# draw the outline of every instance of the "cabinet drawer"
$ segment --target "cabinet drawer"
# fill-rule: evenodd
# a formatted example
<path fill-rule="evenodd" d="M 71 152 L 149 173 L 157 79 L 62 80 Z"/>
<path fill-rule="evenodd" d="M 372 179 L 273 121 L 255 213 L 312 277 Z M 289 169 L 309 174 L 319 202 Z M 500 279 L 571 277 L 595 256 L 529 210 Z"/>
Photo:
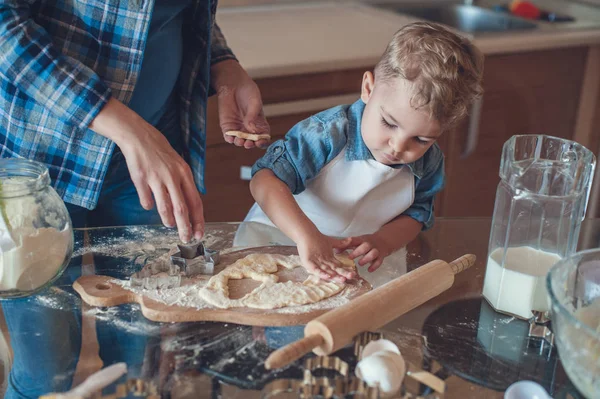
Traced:
<path fill-rule="evenodd" d="M 367 69 L 362 68 L 357 69 L 291 76 L 285 76 L 270 78 L 260 79 L 255 82 L 259 86 L 264 104 L 269 104 L 310 99 L 354 93 L 359 93 L 361 88 L 362 76 Z"/>

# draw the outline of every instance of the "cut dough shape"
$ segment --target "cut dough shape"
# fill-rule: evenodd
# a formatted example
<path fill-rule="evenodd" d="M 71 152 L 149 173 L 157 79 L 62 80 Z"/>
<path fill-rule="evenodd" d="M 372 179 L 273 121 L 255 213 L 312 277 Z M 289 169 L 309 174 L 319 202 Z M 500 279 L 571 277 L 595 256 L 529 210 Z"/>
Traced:
<path fill-rule="evenodd" d="M 264 140 L 270 140 L 271 136 L 268 134 L 255 134 L 238 131 L 229 131 L 224 134 L 226 135 L 241 138 L 247 140 L 255 141 Z"/>
<path fill-rule="evenodd" d="M 272 254 L 251 254 L 237 261 L 209 279 L 207 283 L 199 292 L 200 297 L 209 304 L 219 308 L 246 307 L 262 309 L 270 309 L 314 303 L 337 294 L 344 289 L 346 284 L 321 280 L 312 274 L 303 282 L 288 281 L 284 283 L 280 283 L 276 274 L 279 265 L 290 270 L 301 266 L 300 256 L 288 256 Z M 242 279 L 249 278 L 261 282 L 261 285 L 240 299 L 229 299 L 228 279 Z M 336 256 L 342 263 L 343 267 L 355 269 L 354 262 L 346 256 Z"/>

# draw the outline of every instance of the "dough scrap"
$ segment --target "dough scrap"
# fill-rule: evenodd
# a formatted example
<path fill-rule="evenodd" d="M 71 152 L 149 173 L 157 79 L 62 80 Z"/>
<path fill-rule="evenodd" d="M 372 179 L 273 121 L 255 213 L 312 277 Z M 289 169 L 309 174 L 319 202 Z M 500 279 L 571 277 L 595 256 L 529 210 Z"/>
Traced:
<path fill-rule="evenodd" d="M 248 133 L 240 131 L 229 131 L 224 134 L 226 135 L 241 138 L 247 140 L 255 141 L 264 140 L 270 140 L 271 136 L 268 134 L 256 134 Z"/>
<path fill-rule="evenodd" d="M 278 270 L 278 265 L 290 270 L 301 266 L 300 256 L 290 256 L 271 254 L 251 254 L 232 264 L 216 275 L 210 278 L 206 285 L 199 292 L 200 297 L 212 306 L 225 309 L 235 307 L 247 307 L 261 309 L 270 309 L 314 303 L 337 294 L 344 289 L 346 284 L 321 280 L 312 274 L 303 282 L 288 281 L 284 283 L 278 282 L 279 277 L 275 274 Z M 229 299 L 228 279 L 242 279 L 249 278 L 261 282 L 261 285 L 240 299 Z M 343 267 L 355 269 L 354 262 L 346 256 L 337 256 L 342 263 Z"/>

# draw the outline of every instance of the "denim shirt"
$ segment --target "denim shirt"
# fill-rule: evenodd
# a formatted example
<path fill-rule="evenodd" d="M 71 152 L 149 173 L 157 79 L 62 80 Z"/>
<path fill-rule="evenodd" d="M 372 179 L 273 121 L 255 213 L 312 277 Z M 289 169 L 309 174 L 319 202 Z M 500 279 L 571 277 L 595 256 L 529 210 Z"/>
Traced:
<path fill-rule="evenodd" d="M 284 139 L 274 142 L 263 156 L 253 166 L 252 175 L 265 168 L 269 169 L 288 186 L 294 195 L 299 194 L 304 191 L 308 182 L 313 178 L 344 149 L 347 161 L 375 159 L 362 139 L 361 130 L 361 122 L 365 104 L 359 100 L 351 105 L 341 105 L 322 112 L 298 123 L 287 133 Z M 415 178 L 415 198 L 413 204 L 403 213 L 423 224 L 423 230 L 429 229 L 434 223 L 434 197 L 443 188 L 445 179 L 444 170 L 444 156 L 438 145 L 434 144 L 419 160 L 406 165 L 393 165 L 394 168 L 409 167 Z"/>

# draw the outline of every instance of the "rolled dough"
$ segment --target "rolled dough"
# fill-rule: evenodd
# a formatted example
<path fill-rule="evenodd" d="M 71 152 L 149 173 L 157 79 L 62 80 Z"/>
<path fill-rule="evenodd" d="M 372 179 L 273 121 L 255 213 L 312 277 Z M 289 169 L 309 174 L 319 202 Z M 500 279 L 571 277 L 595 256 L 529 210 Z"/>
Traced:
<path fill-rule="evenodd" d="M 270 140 L 271 136 L 268 134 L 255 134 L 238 131 L 229 131 L 225 133 L 226 135 L 241 138 L 247 140 L 255 141 L 264 140 Z"/>
<path fill-rule="evenodd" d="M 235 307 L 246 307 L 262 309 L 270 309 L 314 303 L 337 294 L 344 289 L 346 284 L 320 280 L 317 276 L 310 275 L 304 282 L 288 281 L 284 283 L 278 282 L 278 276 L 274 273 L 278 272 L 278 265 L 289 269 L 302 266 L 299 256 L 288 256 L 272 254 L 251 254 L 239 260 L 211 278 L 199 293 L 200 297 L 208 303 L 216 307 L 225 309 Z M 250 278 L 261 282 L 261 285 L 240 299 L 229 299 L 228 279 L 242 279 Z M 354 262 L 346 256 L 339 255 L 338 259 L 342 262 L 344 268 L 355 268 Z"/>

